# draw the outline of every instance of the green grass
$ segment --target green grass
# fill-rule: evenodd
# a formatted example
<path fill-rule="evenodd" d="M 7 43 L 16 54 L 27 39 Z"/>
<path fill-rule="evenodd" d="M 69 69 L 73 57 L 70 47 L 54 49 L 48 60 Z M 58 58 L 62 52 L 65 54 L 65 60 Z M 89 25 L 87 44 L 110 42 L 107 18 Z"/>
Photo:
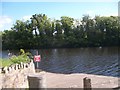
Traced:
<path fill-rule="evenodd" d="M 0 67 L 10 66 L 12 64 L 14 63 L 9 59 L 6 59 L 0 58 Z"/>
<path fill-rule="evenodd" d="M 0 67 L 10 66 L 12 64 L 17 64 L 15 63 L 20 64 L 21 62 L 25 63 L 30 62 L 30 58 L 27 56 L 32 54 L 28 53 L 25 53 L 23 49 L 20 49 L 21 55 L 15 56 L 15 55 L 7 59 L 3 58 L 5 59 L 1 58 L 0 59 Z"/>
<path fill-rule="evenodd" d="M 30 60 L 27 56 L 23 55 L 18 55 L 20 56 L 14 56 L 10 58 L 6 59 L 0 58 L 0 67 L 10 66 L 10 65 L 18 63 L 16 64 L 19 64 L 22 62 L 25 63 L 30 61 Z"/>

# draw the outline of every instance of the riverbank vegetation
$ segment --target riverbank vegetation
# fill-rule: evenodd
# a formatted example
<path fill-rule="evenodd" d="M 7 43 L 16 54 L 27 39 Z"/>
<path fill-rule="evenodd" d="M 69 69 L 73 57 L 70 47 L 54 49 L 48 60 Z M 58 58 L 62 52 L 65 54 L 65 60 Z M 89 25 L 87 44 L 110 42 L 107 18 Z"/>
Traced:
<path fill-rule="evenodd" d="M 10 66 L 11 65 L 16 64 L 20 64 L 21 62 L 25 63 L 30 62 L 30 57 L 28 56 L 33 56 L 29 53 L 25 53 L 23 49 L 20 49 L 20 55 L 16 56 L 17 55 L 13 55 L 8 58 L 0 58 L 0 67 Z"/>
<path fill-rule="evenodd" d="M 12 61 L 7 58 L 8 59 L 3 58 L 5 59 L 1 58 L 0 59 L 0 67 L 10 66 L 12 63 Z"/>
<path fill-rule="evenodd" d="M 16 22 L 11 29 L 12 30 L 4 30 L 4 32 L 2 32 L 2 48 L 5 49 L 21 49 L 19 48 L 28 49 L 47 48 L 60 48 L 64 47 L 65 48 L 84 47 L 90 47 L 109 46 L 118 46 L 120 45 L 119 41 L 120 35 L 120 26 L 119 21 L 117 16 L 111 16 L 107 17 L 103 16 L 95 16 L 94 18 L 90 18 L 90 16 L 89 15 L 85 15 L 79 20 L 80 19 L 75 19 L 67 16 L 63 16 L 58 20 L 48 18 L 47 15 L 43 14 L 36 14 L 31 16 L 30 20 L 25 21 L 17 20 Z"/>

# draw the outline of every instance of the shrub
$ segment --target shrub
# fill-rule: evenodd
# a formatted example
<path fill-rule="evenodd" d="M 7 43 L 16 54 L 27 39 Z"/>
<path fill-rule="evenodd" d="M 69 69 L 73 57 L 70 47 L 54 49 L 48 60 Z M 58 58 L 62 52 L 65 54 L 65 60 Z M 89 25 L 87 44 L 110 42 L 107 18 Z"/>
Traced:
<path fill-rule="evenodd" d="M 11 61 L 15 64 L 16 63 L 20 64 L 21 62 L 25 63 L 23 62 L 29 62 L 30 60 L 29 56 L 32 56 L 31 53 L 27 52 L 26 54 L 25 51 L 22 49 L 20 49 L 20 55 L 19 56 L 15 56 L 15 55 L 10 58 Z"/>
<path fill-rule="evenodd" d="M 26 54 L 25 51 L 22 49 L 20 49 L 20 55 L 16 56 L 14 55 L 9 58 L 0 58 L 0 67 L 10 66 L 10 65 L 18 63 L 16 64 L 19 64 L 22 62 L 25 63 L 30 62 L 30 58 L 33 58 L 32 54 L 28 52 Z"/>

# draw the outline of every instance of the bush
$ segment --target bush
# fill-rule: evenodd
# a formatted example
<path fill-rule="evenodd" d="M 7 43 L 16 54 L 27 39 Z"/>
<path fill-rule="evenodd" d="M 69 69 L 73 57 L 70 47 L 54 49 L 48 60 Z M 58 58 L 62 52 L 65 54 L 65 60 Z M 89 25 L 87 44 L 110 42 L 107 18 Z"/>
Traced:
<path fill-rule="evenodd" d="M 19 64 L 22 62 L 24 63 L 25 62 L 29 62 L 30 60 L 29 56 L 33 56 L 29 53 L 24 53 L 26 52 L 22 49 L 20 49 L 20 55 L 19 56 L 15 56 L 15 55 L 10 58 L 10 59 L 15 65 L 16 63 Z"/>
<path fill-rule="evenodd" d="M 13 62 L 11 60 L 7 59 L 0 58 L 0 67 L 10 66 Z"/>
<path fill-rule="evenodd" d="M 21 62 L 25 63 L 30 62 L 30 58 L 33 58 L 32 54 L 28 52 L 26 54 L 25 51 L 22 49 L 20 49 L 20 55 L 16 56 L 14 55 L 9 58 L 0 58 L 0 67 L 11 66 L 9 65 L 16 64 L 20 64 Z"/>

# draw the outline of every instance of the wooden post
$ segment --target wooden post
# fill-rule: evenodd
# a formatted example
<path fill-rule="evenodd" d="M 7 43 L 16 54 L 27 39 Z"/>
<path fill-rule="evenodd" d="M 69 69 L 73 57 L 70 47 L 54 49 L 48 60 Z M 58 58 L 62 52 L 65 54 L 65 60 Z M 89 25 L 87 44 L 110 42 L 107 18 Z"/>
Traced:
<path fill-rule="evenodd" d="M 91 79 L 90 79 L 87 77 L 86 77 L 83 79 L 83 83 L 84 87 L 83 85 L 84 90 L 92 90 L 91 83 Z"/>
<path fill-rule="evenodd" d="M 33 89 L 38 90 L 44 90 L 42 89 L 43 87 L 43 77 L 36 75 L 30 75 L 28 76 L 29 90 L 35 90 Z"/>

